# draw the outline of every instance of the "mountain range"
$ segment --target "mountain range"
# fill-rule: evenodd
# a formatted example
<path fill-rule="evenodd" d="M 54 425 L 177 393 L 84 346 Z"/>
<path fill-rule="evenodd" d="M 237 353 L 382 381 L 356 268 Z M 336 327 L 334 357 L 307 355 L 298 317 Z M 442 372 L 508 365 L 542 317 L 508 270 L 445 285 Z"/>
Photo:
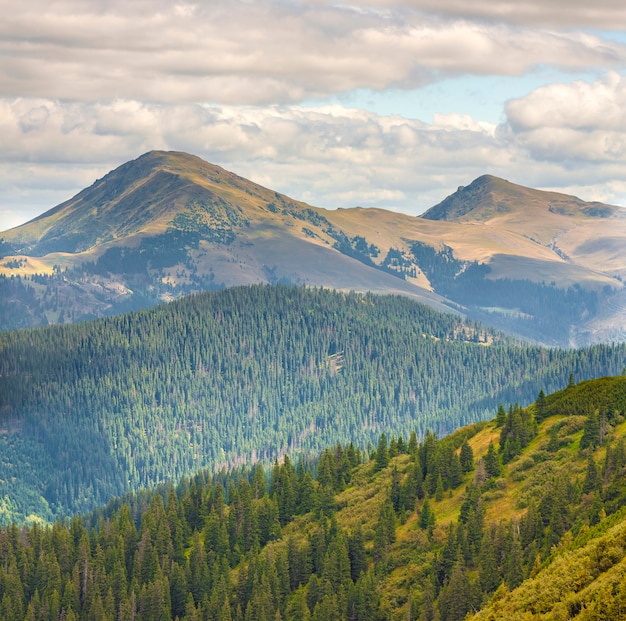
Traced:
<path fill-rule="evenodd" d="M 379 209 L 361 208 L 326 210 L 296 201 L 186 153 L 153 151 L 121 166 L 72 198 L 22 226 L 0 233 L 0 327 L 7 329 L 75 321 L 147 306 L 192 292 L 253 283 L 282 283 L 406 295 L 438 309 L 460 313 L 532 341 L 553 345 L 572 346 L 626 339 L 626 209 L 604 204 L 584 202 L 572 196 L 526 188 L 489 175 L 482 176 L 418 217 Z"/>
<path fill-rule="evenodd" d="M 380 435 L 376 448 L 365 454 L 352 444 L 334 444 L 309 461 L 285 457 L 266 470 L 261 465 L 213 474 L 206 473 L 114 500 L 92 513 L 42 529 L 41 524 L 0 526 L 0 617 L 7 621 L 42 619 L 113 621 L 117 619 L 249 621 L 558 621 L 620 621 L 626 606 L 626 376 L 585 381 L 539 398 L 528 407 L 499 408 L 495 419 L 457 430 L 446 438 Z"/>

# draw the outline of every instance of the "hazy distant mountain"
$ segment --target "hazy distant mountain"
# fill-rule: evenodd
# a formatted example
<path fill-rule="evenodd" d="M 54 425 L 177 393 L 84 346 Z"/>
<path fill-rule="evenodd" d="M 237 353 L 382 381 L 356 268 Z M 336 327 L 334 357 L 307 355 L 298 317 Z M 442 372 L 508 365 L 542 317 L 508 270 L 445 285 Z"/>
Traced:
<path fill-rule="evenodd" d="M 555 192 L 549 192 L 523 187 L 490 175 L 483 175 L 466 187 L 461 187 L 453 194 L 421 216 L 427 219 L 479 223 L 491 221 L 497 218 L 504 220 L 519 216 L 522 208 L 526 220 L 533 218 L 549 218 L 551 213 L 560 216 L 591 218 L 609 218 L 619 213 L 619 208 L 601 203 L 589 203 L 575 197 Z"/>
<path fill-rule="evenodd" d="M 570 345 L 626 338 L 626 295 L 622 281 L 626 275 L 626 210 L 565 195 L 529 189 L 486 175 L 454 193 L 419 218 L 378 209 L 323 210 L 289 198 L 185 153 L 151 152 L 119 167 L 74 197 L 28 223 L 0 234 L 0 274 L 23 277 L 0 281 L 0 326 L 6 329 L 111 314 L 173 298 L 190 292 L 256 282 L 281 282 L 408 295 L 439 309 L 453 309 L 519 335 L 549 344 Z"/>

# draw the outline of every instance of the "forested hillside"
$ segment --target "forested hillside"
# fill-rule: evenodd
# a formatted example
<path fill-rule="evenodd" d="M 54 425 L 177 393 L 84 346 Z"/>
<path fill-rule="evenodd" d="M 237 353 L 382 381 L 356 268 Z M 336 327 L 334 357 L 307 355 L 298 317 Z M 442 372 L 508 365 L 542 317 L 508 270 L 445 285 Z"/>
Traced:
<path fill-rule="evenodd" d="M 487 418 L 499 402 L 532 402 L 541 389 L 551 391 L 564 386 L 571 373 L 577 380 L 620 372 L 626 364 L 626 344 L 569 351 L 524 347 L 481 327 L 399 297 L 383 297 L 287 287 L 254 286 L 199 295 L 138 313 L 84 323 L 0 334 L 0 399 L 1 519 L 21 521 L 35 515 L 48 520 L 106 502 L 111 496 L 192 474 L 200 469 L 271 461 L 285 453 L 306 455 L 341 441 L 365 448 L 383 433 L 396 434 L 415 430 L 420 438 L 430 429 L 442 436 L 461 425 Z"/>
<path fill-rule="evenodd" d="M 469 612 L 473 620 L 618 620 L 626 607 L 626 376 L 570 385 L 555 395 L 541 396 L 528 408 L 500 406 L 493 421 L 470 426 L 440 440 L 430 433 L 424 438 L 382 435 L 369 456 L 350 444 L 326 449 L 315 460 L 294 462 L 287 456 L 265 469 L 261 466 L 211 476 L 206 472 L 179 483 L 117 500 L 91 515 L 44 527 L 36 523 L 21 530 L 16 525 L 0 528 L 0 618 L 7 621 L 56 620 L 114 621 L 118 619 L 210 621 L 462 621 Z"/>

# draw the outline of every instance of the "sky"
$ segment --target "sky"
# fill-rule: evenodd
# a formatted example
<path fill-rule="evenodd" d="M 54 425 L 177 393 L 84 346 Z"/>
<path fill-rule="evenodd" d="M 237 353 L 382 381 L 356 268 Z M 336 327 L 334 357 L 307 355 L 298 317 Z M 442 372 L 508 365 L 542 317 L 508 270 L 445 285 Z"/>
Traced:
<path fill-rule="evenodd" d="M 16 226 L 63 202 L 117 166 L 152 149 L 186 151 L 282 193 L 322 208 L 380 207 L 417 215 L 483 174 L 492 174 L 522 185 L 565 192 L 586 199 L 626 205 L 626 4 L 621 0 L 472 0 L 372 0 L 354 3 L 319 0 L 213 0 L 181 2 L 174 0 L 0 0 L 0 231 Z"/>

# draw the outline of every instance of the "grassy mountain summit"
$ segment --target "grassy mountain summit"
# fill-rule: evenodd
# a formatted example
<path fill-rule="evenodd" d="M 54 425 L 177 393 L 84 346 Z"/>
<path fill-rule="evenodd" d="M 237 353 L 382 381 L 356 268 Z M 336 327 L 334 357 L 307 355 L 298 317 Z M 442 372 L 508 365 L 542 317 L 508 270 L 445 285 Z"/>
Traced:
<path fill-rule="evenodd" d="M 592 218 L 611 218 L 619 214 L 619 208 L 599 202 L 586 202 L 576 197 L 560 193 L 537 190 L 515 184 L 491 175 L 483 175 L 465 187 L 461 187 L 453 194 L 437 205 L 425 212 L 421 217 L 432 220 L 439 220 L 473 222 L 483 222 L 504 216 L 510 216 L 519 211 L 520 205 L 524 206 L 524 211 L 547 217 L 552 214 L 573 218 L 577 217 Z"/>
<path fill-rule="evenodd" d="M 111 621 L 120 618 L 239 621 L 283 619 L 287 621 L 354 621 L 575 620 L 620 619 L 626 604 L 625 576 L 626 568 L 626 376 L 573 383 L 558 393 L 541 397 L 529 407 L 500 407 L 494 420 L 470 426 L 441 439 L 430 433 L 423 438 L 381 435 L 376 447 L 365 455 L 351 443 L 325 449 L 315 460 L 294 462 L 286 456 L 265 470 L 260 466 L 209 476 L 206 472 L 172 485 L 115 500 L 91 515 L 47 528 L 35 524 L 20 531 L 15 525 L 0 528 L 0 616 L 8 621 L 37 618 L 92 619 Z M 596 435 L 594 418 L 604 421 Z"/>
<path fill-rule="evenodd" d="M 0 328 L 7 329 L 70 322 L 148 306 L 193 292 L 254 283 L 283 283 L 407 295 L 441 310 L 448 308 L 515 334 L 545 344 L 567 346 L 626 339 L 626 289 L 623 283 L 626 276 L 626 210 L 611 206 L 584 202 L 572 196 L 529 189 L 485 174 L 418 218 L 379 209 L 319 209 L 261 186 L 187 153 L 153 151 L 119 167 L 74 197 L 28 223 L 0 234 Z"/>
<path fill-rule="evenodd" d="M 268 212 L 268 206 L 278 200 L 287 203 L 291 209 L 298 211 L 309 207 L 262 187 L 187 153 L 152 151 L 117 168 L 73 198 L 9 233 L 6 238 L 19 253 L 41 256 L 53 252 L 79 253 L 96 249 L 108 243 L 128 239 L 140 234 L 163 234 L 169 229 L 189 232 L 212 231 L 217 237 L 239 226 L 247 226 L 250 218 L 262 212 Z M 274 219 L 271 211 L 264 216 Z"/>

